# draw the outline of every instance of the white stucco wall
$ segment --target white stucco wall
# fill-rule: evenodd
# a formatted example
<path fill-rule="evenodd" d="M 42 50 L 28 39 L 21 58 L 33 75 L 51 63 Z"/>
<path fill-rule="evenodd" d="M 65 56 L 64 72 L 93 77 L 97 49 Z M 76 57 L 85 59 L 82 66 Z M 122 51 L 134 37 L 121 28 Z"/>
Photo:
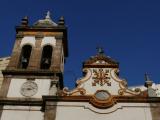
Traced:
<path fill-rule="evenodd" d="M 42 40 L 41 47 L 42 47 L 49 44 L 50 45 L 55 46 L 56 45 L 56 41 L 55 37 L 44 37 Z"/>
<path fill-rule="evenodd" d="M 150 105 L 146 103 L 119 103 L 114 106 L 110 108 L 104 109 L 99 109 L 92 106 L 91 104 L 82 102 L 59 102 L 55 104 L 57 106 L 56 111 L 56 116 L 55 120 L 152 120 L 152 118 L 150 110 Z M 41 107 L 21 106 L 4 106 L 2 114 L 1 120 L 44 120 L 44 113 L 40 111 Z"/>
<path fill-rule="evenodd" d="M 15 79 L 16 78 L 12 79 L 10 85 L 9 90 L 7 96 L 8 97 L 25 97 L 23 96 L 22 96 L 20 92 L 22 84 L 26 82 L 28 80 L 24 79 L 17 79 L 19 78 Z M 31 97 L 34 98 L 41 98 L 43 94 L 44 95 L 49 95 L 50 81 L 52 80 L 48 79 L 35 79 L 35 81 L 34 81 L 38 86 L 38 92 L 33 96 Z"/>
<path fill-rule="evenodd" d="M 23 38 L 22 39 L 20 46 L 22 47 L 24 45 L 29 44 L 33 46 L 35 46 L 35 40 L 36 42 L 35 37 L 36 36 L 26 36 Z"/>
<path fill-rule="evenodd" d="M 0 58 L 0 89 L 3 81 L 3 77 L 2 70 L 5 70 L 7 66 L 9 63 L 10 57 L 2 57 L 4 58 Z"/>
<path fill-rule="evenodd" d="M 114 77 L 113 79 L 114 75 L 110 75 L 112 74 L 111 72 L 115 69 L 111 68 L 103 68 L 103 72 L 105 73 L 105 71 L 110 71 L 107 73 L 109 78 L 110 78 L 109 81 L 111 84 L 110 86 L 106 84 L 103 85 L 97 84 L 94 86 L 91 84 L 95 82 L 93 81 L 98 79 L 96 78 L 97 79 L 93 79 L 94 75 L 94 72 L 92 71 L 97 70 L 99 76 L 100 76 L 99 73 L 100 75 L 99 70 L 101 68 L 91 68 L 89 69 L 90 73 L 89 72 L 90 76 L 86 81 L 82 83 L 80 87 L 86 90 L 86 94 L 88 95 L 92 95 L 96 93 L 95 92 L 98 90 L 106 90 L 113 95 L 118 95 L 118 92 L 120 88 L 120 84 L 119 86 L 120 82 L 119 84 L 120 78 L 119 81 L 116 81 Z"/>
<path fill-rule="evenodd" d="M 56 120 L 152 120 L 152 118 L 150 110 L 150 106 L 149 104 L 139 103 L 120 103 L 116 104 L 116 106 L 106 109 L 98 109 L 94 107 L 87 103 L 78 103 L 74 102 L 70 103 L 60 102 L 62 103 L 58 103 L 57 111 L 56 116 Z"/>
<path fill-rule="evenodd" d="M 43 120 L 43 117 L 44 113 L 40 111 L 41 107 L 37 107 L 21 106 L 4 106 L 4 109 L 2 113 L 1 120 Z"/>

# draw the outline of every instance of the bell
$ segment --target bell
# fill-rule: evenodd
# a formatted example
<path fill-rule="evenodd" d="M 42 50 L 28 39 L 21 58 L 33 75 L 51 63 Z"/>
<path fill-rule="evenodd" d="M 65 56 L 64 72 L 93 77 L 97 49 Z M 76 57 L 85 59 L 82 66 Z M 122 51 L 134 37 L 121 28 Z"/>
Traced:
<path fill-rule="evenodd" d="M 44 59 L 44 64 L 46 64 L 46 65 L 50 64 L 49 59 L 45 58 L 47 59 Z"/>
<path fill-rule="evenodd" d="M 28 65 L 28 59 L 26 58 L 22 58 L 22 68 L 26 69 Z"/>
<path fill-rule="evenodd" d="M 27 58 L 22 58 L 22 63 L 27 63 L 28 62 Z"/>

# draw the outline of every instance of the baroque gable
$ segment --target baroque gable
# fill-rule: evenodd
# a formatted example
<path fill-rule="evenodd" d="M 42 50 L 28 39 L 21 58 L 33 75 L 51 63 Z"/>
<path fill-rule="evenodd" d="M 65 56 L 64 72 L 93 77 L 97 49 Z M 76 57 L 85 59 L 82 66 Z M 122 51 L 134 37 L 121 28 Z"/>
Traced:
<path fill-rule="evenodd" d="M 119 78 L 119 63 L 112 59 L 112 58 L 105 55 L 102 48 L 99 48 L 98 51 L 97 55 L 91 57 L 87 60 L 83 62 L 83 68 L 84 73 L 86 73 L 84 77 L 78 80 L 77 81 L 77 87 L 73 90 L 69 91 L 68 88 L 64 88 L 63 93 L 66 95 L 96 95 L 94 94 L 98 91 L 106 91 L 108 94 L 113 95 L 134 95 L 138 95 L 141 93 L 139 89 L 134 90 L 128 89 L 126 80 L 124 79 Z"/>
<path fill-rule="evenodd" d="M 115 95 L 123 96 L 127 95 L 128 96 L 140 95 L 141 94 L 141 90 L 139 89 L 132 90 L 127 87 L 127 83 L 125 79 L 123 79 L 119 78 L 118 74 L 119 70 L 118 68 L 84 68 L 84 70 L 82 71 L 86 72 L 86 73 L 85 77 L 81 78 L 82 79 L 77 80 L 77 87 L 73 90 L 69 91 L 68 88 L 64 88 L 63 90 L 63 94 L 71 96 L 78 95 L 93 95 L 98 91 L 107 91 L 110 95 L 117 96 Z"/>
<path fill-rule="evenodd" d="M 94 106 L 100 108 L 105 108 L 110 107 L 116 104 L 116 102 L 125 101 L 130 101 L 134 102 L 133 100 L 137 101 L 136 100 L 136 99 L 144 102 L 148 99 L 147 96 L 156 97 L 154 88 L 153 90 L 152 87 L 152 81 L 150 81 L 148 77 L 146 80 L 145 87 L 146 85 L 146 90 L 142 90 L 139 88 L 132 89 L 128 88 L 126 80 L 119 77 L 119 63 L 107 56 L 100 50 L 102 52 L 98 52 L 97 55 L 90 58 L 84 62 L 83 63 L 83 71 L 85 74 L 85 76 L 77 80 L 76 83 L 77 85 L 75 89 L 71 90 L 69 90 L 66 86 L 60 94 L 61 96 L 66 97 L 72 98 L 72 96 L 74 100 L 87 100 Z M 138 99 L 141 98 L 143 99 Z"/>

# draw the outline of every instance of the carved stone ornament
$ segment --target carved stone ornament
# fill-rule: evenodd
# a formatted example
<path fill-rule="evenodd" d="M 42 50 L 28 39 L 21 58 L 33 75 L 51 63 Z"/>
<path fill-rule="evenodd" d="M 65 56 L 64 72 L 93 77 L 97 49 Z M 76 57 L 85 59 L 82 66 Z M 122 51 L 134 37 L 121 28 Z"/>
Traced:
<path fill-rule="evenodd" d="M 95 75 L 91 78 L 95 81 L 92 83 L 92 86 L 96 86 L 96 84 L 99 84 L 100 86 L 104 86 L 102 85 L 107 84 L 107 86 L 111 86 L 110 78 L 108 74 L 109 72 L 109 70 L 105 70 L 105 71 L 101 68 L 97 70 L 95 69 L 93 69 L 93 74 Z"/>
<path fill-rule="evenodd" d="M 64 88 L 62 94 L 63 95 L 71 96 L 78 95 L 93 95 L 96 93 L 91 91 L 96 91 L 100 89 L 100 86 L 102 87 L 101 90 L 106 90 L 112 95 L 116 95 L 123 96 L 127 95 L 128 96 L 141 95 L 141 93 L 142 93 L 140 89 L 136 89 L 135 91 L 127 88 L 127 82 L 125 80 L 121 79 L 117 76 L 117 73 L 120 71 L 116 68 L 110 69 L 109 75 L 109 77 L 103 69 L 103 73 L 105 77 L 102 78 L 96 77 L 98 76 L 97 74 L 95 78 L 94 72 L 91 69 L 87 68 L 83 71 L 86 72 L 86 76 L 85 77 L 78 80 L 77 81 L 77 87 L 75 89 L 71 90 L 67 89 L 69 88 Z M 94 82 L 100 84 L 102 84 L 99 86 L 92 86 Z M 113 86 L 108 86 L 110 84 Z M 102 70 L 100 70 L 101 71 L 102 73 Z M 91 84 L 90 86 L 88 85 Z M 101 76 L 103 75 L 99 75 Z M 107 79 L 103 79 L 105 78 Z M 96 78 L 98 79 L 95 79 Z M 115 89 L 117 90 L 114 90 Z"/>

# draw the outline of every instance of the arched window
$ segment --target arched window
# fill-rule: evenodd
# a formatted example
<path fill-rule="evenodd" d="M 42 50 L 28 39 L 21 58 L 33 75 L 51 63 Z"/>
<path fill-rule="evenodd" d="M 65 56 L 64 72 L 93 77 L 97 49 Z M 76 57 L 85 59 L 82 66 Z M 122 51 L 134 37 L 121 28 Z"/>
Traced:
<path fill-rule="evenodd" d="M 24 69 L 26 69 L 28 66 L 31 53 L 32 49 L 32 46 L 30 45 L 26 45 L 22 47 L 21 55 L 20 62 L 20 67 Z"/>
<path fill-rule="evenodd" d="M 43 48 L 41 60 L 41 69 L 49 69 L 51 65 L 51 61 L 53 49 L 52 46 L 48 45 L 44 46 Z"/>

